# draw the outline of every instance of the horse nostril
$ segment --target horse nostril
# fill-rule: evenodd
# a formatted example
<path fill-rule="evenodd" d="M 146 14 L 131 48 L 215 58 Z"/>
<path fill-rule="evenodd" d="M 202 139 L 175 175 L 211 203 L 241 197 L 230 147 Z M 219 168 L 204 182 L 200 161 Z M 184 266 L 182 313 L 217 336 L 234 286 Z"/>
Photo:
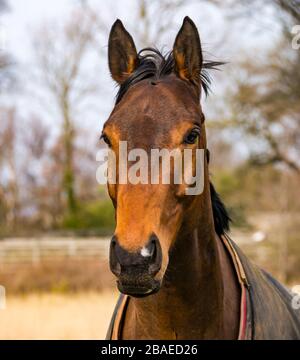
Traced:
<path fill-rule="evenodd" d="M 159 271 L 161 267 L 162 259 L 162 252 L 159 240 L 155 234 L 153 234 L 150 239 L 150 244 L 151 252 L 150 250 L 151 258 L 151 259 L 149 267 L 149 274 L 153 275 L 152 276 L 156 275 Z"/>
<path fill-rule="evenodd" d="M 117 242 L 115 236 L 111 239 L 109 254 L 109 258 L 110 268 L 113 274 L 117 275 L 118 277 L 121 273 L 121 266 L 116 255 L 116 250 Z"/>

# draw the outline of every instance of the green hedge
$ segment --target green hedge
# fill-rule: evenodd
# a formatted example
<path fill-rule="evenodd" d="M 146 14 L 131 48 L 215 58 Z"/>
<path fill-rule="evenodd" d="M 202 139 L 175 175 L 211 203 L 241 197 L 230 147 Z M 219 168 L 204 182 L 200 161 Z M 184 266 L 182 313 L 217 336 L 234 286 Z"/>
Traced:
<path fill-rule="evenodd" d="M 70 230 L 92 230 L 104 234 L 112 232 L 115 226 L 114 209 L 110 199 L 103 199 L 80 205 L 76 213 L 69 215 L 65 216 L 62 223 L 62 228 Z"/>

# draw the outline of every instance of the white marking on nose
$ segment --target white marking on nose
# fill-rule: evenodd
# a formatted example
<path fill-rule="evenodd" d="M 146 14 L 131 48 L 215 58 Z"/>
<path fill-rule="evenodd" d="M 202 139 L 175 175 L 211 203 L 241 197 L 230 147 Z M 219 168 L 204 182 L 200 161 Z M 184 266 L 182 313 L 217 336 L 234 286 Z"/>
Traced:
<path fill-rule="evenodd" d="M 149 250 L 150 249 L 148 249 L 145 247 L 144 246 L 141 250 L 141 255 L 144 257 L 149 257 L 151 254 Z"/>

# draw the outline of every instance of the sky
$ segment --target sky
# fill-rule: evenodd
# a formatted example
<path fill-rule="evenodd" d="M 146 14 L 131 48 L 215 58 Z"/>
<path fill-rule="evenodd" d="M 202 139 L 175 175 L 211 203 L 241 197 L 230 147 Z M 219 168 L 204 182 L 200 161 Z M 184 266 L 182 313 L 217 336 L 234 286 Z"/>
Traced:
<path fill-rule="evenodd" d="M 25 61 L 30 55 L 30 36 L 28 36 L 35 27 L 47 20 L 66 16 L 74 5 L 74 1 L 70 0 L 61 0 L 63 1 L 55 0 L 48 1 L 30 0 L 9 0 L 9 5 L 10 9 L 3 15 L 1 22 L 2 28 L 4 28 L 6 36 L 6 47 L 7 51 L 14 54 L 18 60 Z"/>

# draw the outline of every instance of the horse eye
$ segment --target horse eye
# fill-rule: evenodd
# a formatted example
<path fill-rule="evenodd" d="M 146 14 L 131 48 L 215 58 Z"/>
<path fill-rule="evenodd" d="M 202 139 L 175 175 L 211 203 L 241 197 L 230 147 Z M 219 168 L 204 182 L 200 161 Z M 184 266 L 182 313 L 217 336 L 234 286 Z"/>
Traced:
<path fill-rule="evenodd" d="M 200 134 L 200 130 L 196 128 L 194 129 L 193 129 L 186 135 L 184 139 L 184 143 L 189 144 L 195 144 Z"/>
<path fill-rule="evenodd" d="M 111 147 L 111 143 L 109 139 L 106 134 L 103 133 L 100 138 L 101 139 L 110 147 Z"/>

